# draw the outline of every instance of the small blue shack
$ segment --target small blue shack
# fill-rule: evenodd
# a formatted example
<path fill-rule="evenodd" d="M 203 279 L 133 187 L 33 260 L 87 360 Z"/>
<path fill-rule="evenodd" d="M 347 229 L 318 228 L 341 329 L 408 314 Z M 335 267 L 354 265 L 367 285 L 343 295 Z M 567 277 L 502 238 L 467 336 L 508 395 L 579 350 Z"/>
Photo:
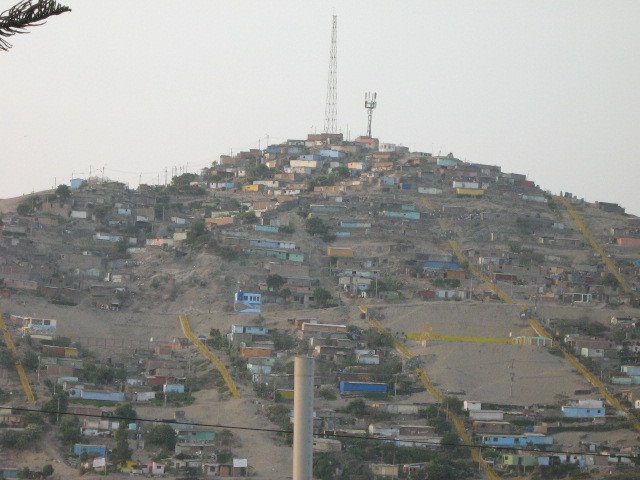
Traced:
<path fill-rule="evenodd" d="M 74 455 L 79 456 L 85 452 L 88 456 L 105 456 L 107 452 L 107 449 L 105 445 L 78 444 L 74 444 Z"/>

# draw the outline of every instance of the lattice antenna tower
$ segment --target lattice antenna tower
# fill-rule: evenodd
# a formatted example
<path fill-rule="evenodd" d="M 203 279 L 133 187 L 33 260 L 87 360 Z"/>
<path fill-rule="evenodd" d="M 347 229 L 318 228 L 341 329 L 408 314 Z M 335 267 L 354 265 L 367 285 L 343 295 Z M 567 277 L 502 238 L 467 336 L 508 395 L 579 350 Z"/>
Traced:
<path fill-rule="evenodd" d="M 377 92 L 371 93 L 369 92 L 365 94 L 365 108 L 368 112 L 368 118 L 367 137 L 371 138 L 371 134 L 372 114 L 377 105 Z"/>
<path fill-rule="evenodd" d="M 337 133 L 337 15 L 333 15 L 330 53 L 329 62 L 329 69 L 327 87 L 325 113 L 324 133 Z"/>

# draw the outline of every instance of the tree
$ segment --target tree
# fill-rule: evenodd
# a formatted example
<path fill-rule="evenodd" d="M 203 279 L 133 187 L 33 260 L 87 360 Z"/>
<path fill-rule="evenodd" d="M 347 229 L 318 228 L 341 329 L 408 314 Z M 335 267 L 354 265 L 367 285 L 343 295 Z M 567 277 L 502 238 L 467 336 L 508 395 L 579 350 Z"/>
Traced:
<path fill-rule="evenodd" d="M 152 427 L 147 436 L 147 441 L 152 445 L 159 446 L 166 450 L 174 450 L 176 442 L 176 432 L 169 424 L 159 424 Z"/>
<path fill-rule="evenodd" d="M 195 244 L 198 240 L 206 234 L 206 232 L 204 220 L 200 219 L 192 223 L 187 232 L 187 238 L 186 242 L 191 245 Z"/>
<path fill-rule="evenodd" d="M 258 218 L 256 216 L 254 211 L 248 211 L 240 213 L 237 217 L 237 218 L 245 224 L 255 224 L 258 222 Z"/>
<path fill-rule="evenodd" d="M 116 252 L 120 255 L 126 255 L 128 246 L 128 242 L 123 239 L 119 239 L 115 244 L 115 248 Z"/>
<path fill-rule="evenodd" d="M 61 203 L 63 203 L 71 197 L 71 192 L 70 187 L 64 184 L 60 184 L 56 189 L 55 193 Z"/>
<path fill-rule="evenodd" d="M 306 224 L 306 228 L 307 232 L 311 235 L 324 235 L 329 232 L 329 228 L 327 224 L 320 218 L 315 216 L 312 216 L 307 219 Z"/>
<path fill-rule="evenodd" d="M 333 478 L 336 470 L 336 460 L 332 454 L 326 453 L 320 453 L 314 455 L 313 464 L 313 477 L 318 479 L 325 480 L 329 480 Z"/>
<path fill-rule="evenodd" d="M 21 479 L 29 479 L 31 476 L 31 471 L 29 467 L 24 467 L 18 471 L 18 478 Z"/>
<path fill-rule="evenodd" d="M 178 176 L 174 176 L 171 181 L 171 184 L 176 187 L 181 187 L 190 186 L 190 183 L 198 180 L 198 175 L 193 173 L 184 173 Z"/>
<path fill-rule="evenodd" d="M 53 475 L 54 471 L 54 467 L 50 464 L 45 464 L 42 469 L 42 474 L 45 478 L 50 476 Z"/>
<path fill-rule="evenodd" d="M 362 417 L 366 415 L 368 411 L 368 407 L 363 399 L 357 399 L 352 401 L 345 407 L 344 411 L 356 417 Z"/>
<path fill-rule="evenodd" d="M 114 411 L 114 415 L 123 419 L 133 420 L 137 419 L 137 413 L 130 403 L 126 403 L 118 406 Z"/>
<path fill-rule="evenodd" d="M 27 215 L 32 213 L 36 210 L 40 209 L 42 205 L 42 198 L 38 195 L 31 195 L 19 203 L 17 207 L 17 213 L 21 215 Z"/>
<path fill-rule="evenodd" d="M 212 328 L 209 334 L 209 338 L 204 342 L 208 345 L 215 349 L 220 350 L 227 348 L 229 344 L 226 336 L 221 333 L 219 329 Z"/>
<path fill-rule="evenodd" d="M 267 277 L 266 282 L 268 289 L 275 292 L 279 292 L 282 287 L 286 282 L 287 280 L 283 277 L 277 274 L 272 274 Z"/>
<path fill-rule="evenodd" d="M 314 296 L 316 304 L 320 307 L 326 307 L 329 302 L 332 298 L 331 293 L 327 290 L 321 287 L 319 287 L 314 290 Z"/>
<path fill-rule="evenodd" d="M 38 356 L 35 352 L 31 351 L 27 351 L 24 356 L 22 362 L 23 365 L 26 369 L 34 371 L 37 370 L 39 362 Z"/>
<path fill-rule="evenodd" d="M 338 178 L 345 178 L 350 176 L 350 173 L 348 168 L 344 166 L 340 166 L 340 167 L 335 168 L 332 170 L 332 174 L 333 174 Z"/>
<path fill-rule="evenodd" d="M 112 453 L 112 459 L 117 466 L 125 463 L 131 459 L 132 451 L 128 443 L 128 435 L 126 422 L 121 421 L 118 428 L 115 433 L 114 438 L 115 436 L 116 445 Z"/>
<path fill-rule="evenodd" d="M 112 208 L 110 205 L 99 205 L 94 208 L 93 213 L 94 216 L 97 222 L 102 223 L 106 220 L 107 216 L 110 212 Z"/>
<path fill-rule="evenodd" d="M 79 418 L 74 415 L 65 415 L 61 421 L 59 426 L 61 440 L 66 444 L 70 444 L 77 443 L 80 439 L 81 435 L 80 428 L 81 428 Z"/>
<path fill-rule="evenodd" d="M 26 32 L 27 27 L 41 25 L 47 17 L 58 15 L 72 10 L 69 7 L 61 5 L 56 0 L 24 0 L 0 14 L 0 51 L 7 51 L 12 45 L 2 37 L 7 37 Z"/>
<path fill-rule="evenodd" d="M 43 405 L 42 410 L 45 412 L 49 412 L 49 423 L 57 423 L 59 414 L 66 412 L 68 407 L 68 394 L 65 392 L 58 392 L 48 401 Z"/>

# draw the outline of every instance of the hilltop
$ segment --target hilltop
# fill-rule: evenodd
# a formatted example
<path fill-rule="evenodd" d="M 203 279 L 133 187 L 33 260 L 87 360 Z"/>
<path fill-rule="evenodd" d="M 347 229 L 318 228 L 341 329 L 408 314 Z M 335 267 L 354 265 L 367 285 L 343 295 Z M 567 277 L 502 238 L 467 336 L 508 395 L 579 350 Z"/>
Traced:
<path fill-rule="evenodd" d="M 421 367 L 438 392 L 447 398 L 490 405 L 482 410 L 501 411 L 487 421 L 511 422 L 504 433 L 523 433 L 524 423 L 552 439 L 557 432 L 554 448 L 585 446 L 583 452 L 637 453 L 637 433 L 617 416 L 640 406 L 640 338 L 638 292 L 640 281 L 640 220 L 612 202 L 588 203 L 565 192 L 555 196 L 522 174 L 503 172 L 499 166 L 463 162 L 452 155 L 435 155 L 365 137 L 346 142 L 339 133 L 314 135 L 226 157 L 199 172 L 176 175 L 168 185 L 142 185 L 135 189 L 105 178 L 76 179 L 51 191 L 0 201 L 2 220 L 0 243 L 0 308 L 25 358 L 32 351 L 46 357 L 41 342 L 57 345 L 62 337 L 86 364 L 107 362 L 126 372 L 101 388 L 135 402 L 147 418 L 170 418 L 173 411 L 160 404 L 147 405 L 136 396 L 168 382 L 191 397 L 187 403 L 173 402 L 193 421 L 211 422 L 210 405 L 216 403 L 227 423 L 245 427 L 281 425 L 283 411 L 272 415 L 277 392 L 290 389 L 290 361 L 295 352 L 315 354 L 318 390 L 318 408 L 333 412 L 322 429 L 364 431 L 377 422 L 434 425 L 422 411 L 442 401 L 419 376 Z M 279 478 L 290 469 L 290 448 L 268 435 L 237 431 L 235 447 L 216 445 L 216 451 L 247 459 L 259 478 Z M 350 425 L 337 411 L 352 404 L 341 383 L 357 380 L 385 384 L 384 403 L 406 405 L 409 420 L 360 411 Z M 54 369 L 39 364 L 27 374 L 41 404 L 52 396 L 39 377 L 62 382 L 67 390 L 93 388 L 85 365 Z M 230 399 L 223 380 L 189 342 L 177 318 L 186 312 L 192 328 L 219 355 L 239 389 L 241 400 Z M 603 427 L 599 415 L 568 428 L 559 408 L 601 401 Z M 487 444 L 482 432 L 496 434 L 495 426 L 480 426 L 459 409 L 475 442 Z M 14 392 L 12 406 L 22 405 L 20 383 L 14 373 L 4 375 L 0 389 Z M 442 432 L 424 432 L 411 438 L 442 438 Z M 326 325 L 311 334 L 301 325 Z M 496 468 L 510 470 L 510 460 L 503 458 Z M 461 463 L 455 475 L 473 475 Z M 369 400 L 367 408 L 391 408 Z M 621 443 L 606 442 L 605 430 Z M 347 454 L 339 465 L 349 471 Z M 592 468 L 598 458 L 582 462 Z M 10 361 L 3 369 L 15 373 Z M 593 371 L 602 385 L 588 376 Z"/>

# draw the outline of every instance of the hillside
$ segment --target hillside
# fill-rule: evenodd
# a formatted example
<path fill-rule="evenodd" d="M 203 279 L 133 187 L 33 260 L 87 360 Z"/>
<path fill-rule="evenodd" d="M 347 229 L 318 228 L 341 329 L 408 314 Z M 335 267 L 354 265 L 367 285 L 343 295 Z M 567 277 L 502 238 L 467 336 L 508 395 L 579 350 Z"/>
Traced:
<path fill-rule="evenodd" d="M 251 428 L 281 426 L 271 409 L 281 406 L 275 390 L 291 388 L 290 361 L 296 352 L 315 355 L 318 388 L 338 393 L 340 381 L 379 381 L 398 394 L 382 396 L 385 403 L 439 408 L 462 418 L 475 443 L 487 444 L 471 412 L 450 411 L 450 398 L 483 403 L 512 426 L 507 431 L 525 434 L 522 425 L 535 425 L 535 432 L 551 436 L 555 448 L 582 452 L 589 468 L 600 465 L 597 453 L 635 455 L 640 445 L 633 424 L 640 401 L 640 317 L 638 289 L 640 282 L 640 220 L 610 202 L 587 203 L 568 194 L 554 195 L 521 174 L 502 172 L 500 167 L 463 162 L 451 155 L 437 156 L 363 137 L 349 143 L 339 135 L 322 134 L 227 157 L 201 173 L 175 176 L 169 185 L 143 185 L 132 191 L 121 183 L 101 178 L 75 179 L 65 188 L 0 202 L 2 229 L 0 239 L 0 308 L 23 357 L 36 351 L 39 364 L 26 373 L 41 406 L 52 394 L 44 383 L 45 377 L 69 390 L 93 388 L 85 364 L 104 363 L 123 369 L 123 376 L 99 387 L 134 402 L 140 392 L 175 382 L 192 397 L 187 403 L 173 403 L 192 421 Z M 236 430 L 234 448 L 216 444 L 216 455 L 247 459 L 257 478 L 283 478 L 290 470 L 291 448 L 270 433 Z M 318 394 L 317 408 L 333 412 L 322 429 L 364 431 L 381 418 L 389 424 L 434 424 L 416 410 L 406 418 L 355 413 L 350 421 L 333 418 L 352 398 Z M 238 387 L 241 399 L 232 399 L 221 377 L 186 338 L 177 317 L 187 313 L 192 328 L 220 356 Z M 86 363 L 66 370 L 42 364 L 47 345 L 63 337 Z M 21 386 L 11 362 L 4 362 L 0 391 L 12 392 L 8 406 L 24 405 Z M 601 416 L 566 420 L 565 408 L 604 400 Z M 136 408 L 142 418 L 173 418 L 173 407 L 139 401 Z M 329 333 L 307 334 L 301 326 L 304 319 L 341 327 Z M 131 438 L 135 459 L 145 461 L 152 457 Z M 339 465 L 353 478 L 366 478 L 367 473 L 350 471 L 347 453 Z M 232 330 L 232 325 L 264 328 L 260 334 Z M 243 348 L 266 351 L 255 364 Z M 422 371 L 446 401 L 444 405 L 421 376 Z M 505 474 L 512 466 L 503 458 L 494 467 Z M 461 464 L 456 475 L 474 475 Z M 258 304 L 240 296 L 260 295 Z M 464 440 L 466 433 L 454 424 L 455 433 Z M 51 319 L 46 328 L 37 319 Z M 368 409 L 377 403 L 368 397 Z"/>

